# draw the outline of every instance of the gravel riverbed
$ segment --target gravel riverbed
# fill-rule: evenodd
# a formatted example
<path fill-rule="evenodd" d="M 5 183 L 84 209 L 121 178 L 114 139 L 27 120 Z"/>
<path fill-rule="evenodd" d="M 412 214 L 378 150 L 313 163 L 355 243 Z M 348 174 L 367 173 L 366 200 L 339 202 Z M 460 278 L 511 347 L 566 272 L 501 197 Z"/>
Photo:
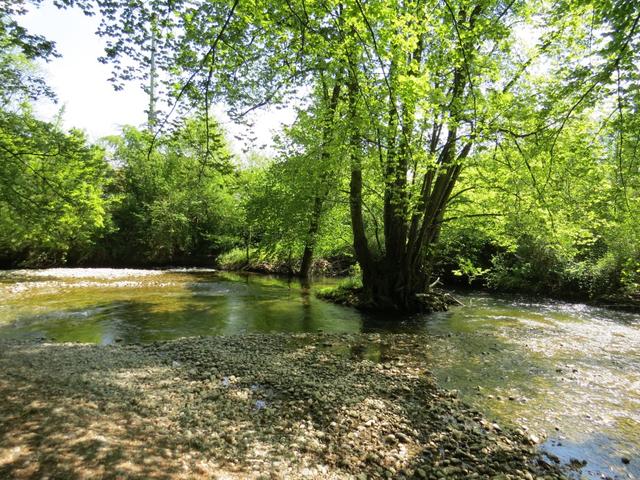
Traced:
<path fill-rule="evenodd" d="M 421 352 L 428 347 L 428 338 L 419 335 L 331 334 L 274 334 L 184 339 L 153 344 L 108 346 L 0 341 L 0 478 L 77 479 L 169 479 L 196 478 L 243 479 L 274 478 L 365 479 L 372 478 L 463 479 L 467 478 L 546 479 L 564 478 L 555 465 L 543 459 L 526 433 L 500 427 L 460 401 L 456 393 L 439 389 Z"/>

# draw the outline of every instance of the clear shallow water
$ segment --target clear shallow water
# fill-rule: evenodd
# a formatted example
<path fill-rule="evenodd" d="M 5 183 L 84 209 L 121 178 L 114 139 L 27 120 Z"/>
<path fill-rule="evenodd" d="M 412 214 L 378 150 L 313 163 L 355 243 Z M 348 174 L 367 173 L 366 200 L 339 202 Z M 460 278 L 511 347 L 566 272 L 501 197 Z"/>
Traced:
<path fill-rule="evenodd" d="M 414 332 L 428 335 L 425 356 L 443 386 L 460 391 L 462 397 L 501 423 L 524 426 L 544 440 L 542 447 L 567 465 L 572 459 L 588 461 L 585 467 L 576 470 L 575 478 L 640 478 L 640 315 L 560 302 L 524 300 L 516 297 L 463 294 L 459 297 L 466 305 L 441 314 L 408 318 L 364 315 L 351 309 L 324 302 L 315 298 L 312 289 L 332 282 L 320 281 L 310 290 L 293 281 L 254 275 L 240 275 L 201 270 L 173 270 L 51 269 L 0 272 L 0 337 L 30 338 L 103 344 L 148 342 L 185 336 L 239 334 L 247 332 Z M 383 342 L 377 347 L 363 349 L 356 353 L 376 361 L 384 361 Z M 622 461 L 622 456 L 631 460 L 627 466 Z"/>
<path fill-rule="evenodd" d="M 433 343 L 433 369 L 443 386 L 460 390 L 463 397 L 497 419 L 515 426 L 524 426 L 544 440 L 542 448 L 556 456 L 566 465 L 574 460 L 587 460 L 587 464 L 575 473 L 575 478 L 640 478 L 640 315 L 562 302 L 524 300 L 512 297 L 485 296 L 476 294 L 461 298 L 467 306 L 433 316 L 425 327 L 430 333 L 446 337 Z M 622 457 L 631 460 L 628 465 L 623 464 Z"/>
<path fill-rule="evenodd" d="M 171 270 L 52 269 L 48 270 L 17 270 L 0 273 L 0 337 L 33 337 L 53 340 L 107 344 L 115 342 L 132 343 L 165 340 L 186 336 L 239 334 L 247 332 L 304 332 L 322 330 L 336 332 L 358 332 L 361 328 L 361 319 L 357 312 L 318 300 L 296 281 L 288 282 L 266 276 L 219 273 L 209 270 Z"/>

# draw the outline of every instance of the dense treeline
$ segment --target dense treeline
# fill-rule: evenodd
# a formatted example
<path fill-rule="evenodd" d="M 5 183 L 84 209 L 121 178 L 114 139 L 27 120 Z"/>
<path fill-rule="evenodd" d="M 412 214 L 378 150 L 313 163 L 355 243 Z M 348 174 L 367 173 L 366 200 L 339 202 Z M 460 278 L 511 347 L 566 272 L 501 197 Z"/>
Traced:
<path fill-rule="evenodd" d="M 33 117 L 31 103 L 42 96 L 55 98 L 35 66 L 34 60 L 56 55 L 54 46 L 41 37 L 31 35 L 19 27 L 11 15 L 18 13 L 18 8 L 5 6 L 0 31 L 0 97 L 2 104 L 0 121 L 0 264 L 6 266 L 109 265 L 154 265 L 196 263 L 211 264 L 218 254 L 235 246 L 241 230 L 234 207 L 239 186 L 237 171 L 222 131 L 213 119 L 207 121 L 197 116 L 185 118 L 166 133 L 157 134 L 146 128 L 125 127 L 120 135 L 106 138 L 93 145 L 80 130 L 63 131 L 58 122 L 44 122 Z"/>
<path fill-rule="evenodd" d="M 190 119 L 170 134 L 155 138 L 147 131 L 127 126 L 121 135 L 103 140 L 100 145 L 90 145 L 80 131 L 64 132 L 56 125 L 34 119 L 27 111 L 16 114 L 5 112 L 0 115 L 0 149 L 2 153 L 0 195 L 0 262 L 10 266 L 95 265 L 159 265 L 192 263 L 211 264 L 219 253 L 234 246 L 239 228 L 233 208 L 237 177 L 221 133 L 213 121 L 210 126 L 210 151 L 204 156 L 204 123 Z"/>
<path fill-rule="evenodd" d="M 161 264 L 174 263 L 211 263 L 218 253 L 233 246 L 237 220 L 233 212 L 235 173 L 224 137 L 214 121 L 210 122 L 208 135 L 209 139 L 207 151 L 206 129 L 204 121 L 188 119 L 169 134 L 155 138 L 148 132 L 129 127 L 124 130 L 121 136 L 108 139 L 109 162 L 112 166 L 112 182 L 107 193 L 116 201 L 110 212 L 114 228 L 107 232 L 98 246 L 101 260 L 107 263 L 131 264 L 137 257 L 141 263 Z"/>
<path fill-rule="evenodd" d="M 0 168 L 0 255 L 7 263 L 24 262 L 36 265 L 64 263 L 68 255 L 82 255 L 82 251 L 90 248 L 95 232 L 105 227 L 105 212 L 106 202 L 102 197 L 108 178 L 107 164 L 103 161 L 103 151 L 97 147 L 89 145 L 81 132 L 75 131 L 64 133 L 54 125 L 34 119 L 27 111 L 20 113 L 0 112 L 0 150 L 2 157 Z"/>
<path fill-rule="evenodd" d="M 34 119 L 27 104 L 35 97 L 52 94 L 32 69 L 32 60 L 56 55 L 53 45 L 16 27 L 20 8 L 3 7 L 1 72 L 3 109 L 0 134 L 0 256 L 5 264 L 43 265 L 64 263 L 141 264 L 211 263 L 216 260 L 237 267 L 273 268 L 305 276 L 327 268 L 360 275 L 362 301 L 377 308 L 416 309 L 436 278 L 497 288 L 590 297 L 612 294 L 636 295 L 640 287 L 639 82 L 640 10 L 634 1 L 544 2 L 477 0 L 388 2 L 380 0 L 328 1 L 137 2 L 68 0 L 60 3 L 104 14 L 100 33 L 109 40 L 104 60 L 114 66 L 114 81 L 149 80 L 149 64 L 163 71 L 162 89 L 177 108 L 171 111 L 198 111 L 164 129 L 152 120 L 142 129 L 127 127 L 120 135 L 91 146 L 79 131 L 63 132 L 58 126 Z M 304 95 L 296 121 L 279 136 L 274 157 L 233 158 L 218 124 L 207 114 L 212 103 L 223 100 L 235 120 L 263 105 L 284 103 Z"/>

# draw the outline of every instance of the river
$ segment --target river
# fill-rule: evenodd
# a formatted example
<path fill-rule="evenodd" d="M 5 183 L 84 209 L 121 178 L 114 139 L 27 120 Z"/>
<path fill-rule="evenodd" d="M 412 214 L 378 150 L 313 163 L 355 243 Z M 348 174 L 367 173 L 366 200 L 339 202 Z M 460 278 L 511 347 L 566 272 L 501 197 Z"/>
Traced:
<path fill-rule="evenodd" d="M 317 281 L 310 291 L 294 281 L 255 275 L 243 275 L 194 269 L 148 270 L 78 269 L 47 269 L 0 271 L 0 337 L 7 338 L 103 344 L 153 342 L 187 336 L 280 332 L 339 332 L 420 333 L 431 345 L 427 362 L 443 387 L 458 390 L 462 398 L 502 424 L 523 428 L 540 439 L 541 449 L 572 468 L 574 478 L 640 478 L 640 315 L 550 300 L 533 300 L 522 297 L 465 293 L 457 295 L 465 306 L 429 316 L 368 315 L 316 299 L 312 290 L 335 283 L 331 279 Z M 361 354 L 374 361 L 382 361 L 383 351 L 366 351 Z"/>

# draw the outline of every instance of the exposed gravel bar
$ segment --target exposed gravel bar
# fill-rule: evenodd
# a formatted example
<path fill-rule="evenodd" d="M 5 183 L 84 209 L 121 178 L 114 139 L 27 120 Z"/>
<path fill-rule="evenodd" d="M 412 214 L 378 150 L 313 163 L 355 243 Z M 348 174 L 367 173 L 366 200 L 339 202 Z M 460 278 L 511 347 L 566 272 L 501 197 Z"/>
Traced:
<path fill-rule="evenodd" d="M 184 339 L 156 344 L 105 346 L 0 341 L 0 478 L 141 478 L 316 478 L 329 479 L 358 478 L 456 478 L 549 479 L 563 478 L 555 466 L 548 464 L 537 454 L 533 442 L 521 433 L 499 427 L 460 401 L 455 393 L 438 388 L 421 354 L 428 338 L 415 335 L 296 335 L 276 334 Z M 373 362 L 366 354 L 373 346 L 378 355 Z"/>

